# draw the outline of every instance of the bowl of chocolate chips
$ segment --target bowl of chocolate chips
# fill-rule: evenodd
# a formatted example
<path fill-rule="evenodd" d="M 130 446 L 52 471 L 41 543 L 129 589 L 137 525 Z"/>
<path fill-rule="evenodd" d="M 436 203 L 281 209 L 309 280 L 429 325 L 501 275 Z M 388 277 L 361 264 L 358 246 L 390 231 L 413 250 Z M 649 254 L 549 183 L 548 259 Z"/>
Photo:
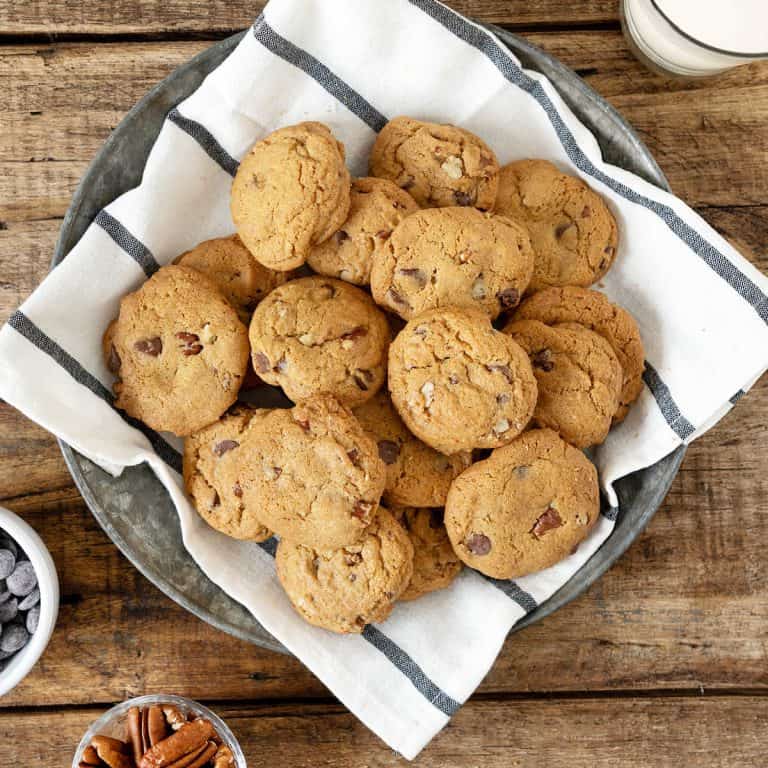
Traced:
<path fill-rule="evenodd" d="M 236 738 L 224 721 L 213 712 L 200 704 L 185 698 L 171 695 L 146 695 L 129 700 L 115 706 L 95 721 L 86 732 L 78 745 L 71 768 L 185 768 L 246 768 L 245 759 Z"/>
<path fill-rule="evenodd" d="M 59 583 L 54 563 L 43 541 L 31 526 L 11 511 L 0 507 L 0 697 L 11 690 L 29 673 L 45 650 L 55 626 L 59 605 Z"/>

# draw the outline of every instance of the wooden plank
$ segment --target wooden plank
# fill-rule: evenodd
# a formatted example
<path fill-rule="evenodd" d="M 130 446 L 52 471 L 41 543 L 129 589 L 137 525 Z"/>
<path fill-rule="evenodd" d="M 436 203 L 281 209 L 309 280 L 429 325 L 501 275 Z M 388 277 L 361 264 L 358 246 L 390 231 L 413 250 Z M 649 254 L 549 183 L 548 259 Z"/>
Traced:
<path fill-rule="evenodd" d="M 40 0 L 34 3 L 20 3 L 13 0 L 0 0 L 0 34 L 19 36 L 33 34 L 65 35 L 70 34 L 88 35 L 141 34 L 148 35 L 189 34 L 219 36 L 250 26 L 265 4 L 260 0 L 134 0 L 106 3 L 95 0 Z M 510 25 L 517 27 L 541 25 L 573 25 L 618 22 L 618 8 L 615 0 L 581 0 L 577 3 L 564 3 L 558 0 L 448 0 L 447 4 L 456 10 L 480 21 Z"/>
<path fill-rule="evenodd" d="M 768 498 L 768 478 L 764 471 L 768 441 L 768 380 L 763 380 L 718 427 L 693 445 L 670 494 L 649 527 L 611 571 L 576 602 L 540 623 L 512 637 L 480 690 L 484 692 L 647 690 L 768 688 L 768 563 L 764 556 L 763 515 Z M 0 706 L 47 704 L 89 704 L 154 690 L 173 690 L 196 698 L 239 700 L 326 695 L 323 686 L 295 660 L 255 648 L 218 632 L 176 606 L 133 569 L 101 531 L 72 488 L 8 502 L 40 532 L 51 549 L 62 583 L 63 600 L 57 630 L 41 664 L 20 686 L 1 700 Z"/>
<path fill-rule="evenodd" d="M 619 766 L 630 768 L 693 766 L 704 768 L 764 765 L 768 698 L 741 696 L 724 698 L 610 698 L 590 700 L 528 700 L 470 701 L 412 764 L 424 768 L 507 768 L 514 765 L 518 768 L 604 768 Z M 380 768 L 409 765 L 340 706 L 296 703 L 282 706 L 215 707 L 241 743 L 249 768 L 273 768 L 277 754 L 280 766 L 332 766 L 336 768 Z M 0 714 L 0 731 L 13 727 L 13 737 L 3 745 L 9 765 L 34 765 L 38 768 L 59 768 L 68 760 L 85 729 L 104 710 L 92 709 Z"/>
<path fill-rule="evenodd" d="M 8 84 L 0 96 L 6 129 L 0 135 L 0 222 L 62 217 L 83 170 L 120 119 L 152 85 L 207 46 L 208 42 L 187 42 L 89 45 L 15 46 L 0 48 L 0 78 Z M 692 206 L 727 206 L 768 203 L 768 95 L 768 64 L 754 64 L 715 80 L 696 85 L 671 83 L 647 72 L 629 55 L 618 32 L 558 33 L 532 36 L 533 40 L 584 72 L 587 80 L 612 102 L 638 130 L 669 177 L 674 190 Z"/>

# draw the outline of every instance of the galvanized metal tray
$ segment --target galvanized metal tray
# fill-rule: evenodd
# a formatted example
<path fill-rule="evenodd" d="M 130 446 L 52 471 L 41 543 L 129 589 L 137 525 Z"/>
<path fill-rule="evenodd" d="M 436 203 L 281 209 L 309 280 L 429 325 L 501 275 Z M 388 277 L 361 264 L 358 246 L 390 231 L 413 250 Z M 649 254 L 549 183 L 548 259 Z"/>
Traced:
<path fill-rule="evenodd" d="M 234 601 L 204 575 L 183 547 L 177 514 L 164 488 L 146 465 L 127 469 L 120 478 L 115 479 L 62 442 L 62 452 L 76 484 L 98 522 L 124 555 L 165 594 L 206 622 L 237 637 L 277 651 L 288 652 L 238 603 Z M 79 185 L 63 223 L 51 266 L 58 264 L 78 241 L 99 210 L 121 194 L 138 185 L 148 155 L 168 112 L 197 88 L 207 74 L 232 52 L 243 32 L 218 43 L 183 65 L 148 93 L 125 117 L 93 160 Z M 667 181 L 652 156 L 623 118 L 571 70 L 521 38 L 496 27 L 490 28 L 521 60 L 525 67 L 546 74 L 572 109 L 595 135 L 607 161 L 632 171 L 660 187 L 668 189 Z M 576 597 L 605 572 L 644 528 L 666 495 L 686 450 L 682 447 L 655 465 L 630 475 L 616 484 L 622 509 L 613 534 L 573 578 L 543 604 L 517 624 L 516 631 L 544 617 Z"/>

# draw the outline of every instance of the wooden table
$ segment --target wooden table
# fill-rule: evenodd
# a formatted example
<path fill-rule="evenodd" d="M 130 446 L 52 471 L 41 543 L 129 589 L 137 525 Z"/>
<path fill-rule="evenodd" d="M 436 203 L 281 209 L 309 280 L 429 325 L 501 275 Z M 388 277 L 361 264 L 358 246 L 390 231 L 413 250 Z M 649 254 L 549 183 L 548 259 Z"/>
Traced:
<path fill-rule="evenodd" d="M 647 530 L 618 564 L 578 601 L 511 639 L 480 689 L 417 761 L 422 766 L 739 766 L 764 766 L 768 711 L 768 518 L 768 378 L 764 378 L 730 415 L 691 448 L 668 497 Z M 114 702 L 145 692 L 173 692 L 214 704 L 238 734 L 251 766 L 385 766 L 403 762 L 333 699 L 325 688 L 294 659 L 263 651 L 214 630 L 175 605 L 133 569 L 98 527 L 73 485 L 54 438 L 0 402 L 0 500 L 35 526 L 50 547 L 61 577 L 62 597 L 58 626 L 47 652 L 31 675 L 0 702 L 0 765 L 66 766 L 87 723 Z M 46 274 L 55 239 L 72 192 L 91 157 L 129 108 L 155 83 L 204 48 L 251 23 L 261 4 L 244 0 L 38 0 L 34 3 L 0 0 L 0 322 L 4 320 Z M 450 4 L 467 15 L 517 31 L 570 65 L 625 115 L 653 152 L 676 192 L 763 270 L 768 272 L 768 64 L 755 64 L 702 83 L 672 82 L 649 73 L 630 56 L 619 29 L 616 0 L 453 0 Z"/>

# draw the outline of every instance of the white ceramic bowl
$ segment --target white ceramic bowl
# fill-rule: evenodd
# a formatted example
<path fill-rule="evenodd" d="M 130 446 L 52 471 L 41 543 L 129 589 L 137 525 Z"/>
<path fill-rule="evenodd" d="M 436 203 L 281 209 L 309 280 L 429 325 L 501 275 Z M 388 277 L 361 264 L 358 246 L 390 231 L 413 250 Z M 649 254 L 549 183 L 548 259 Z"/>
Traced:
<path fill-rule="evenodd" d="M 193 715 L 207 719 L 211 722 L 223 743 L 230 748 L 235 760 L 235 768 L 248 768 L 240 746 L 232 731 L 220 717 L 210 710 L 197 702 L 178 696 L 158 694 L 137 697 L 123 702 L 110 709 L 91 724 L 78 745 L 72 761 L 72 768 L 78 768 L 84 751 L 95 735 L 104 735 L 123 740 L 127 739 L 127 715 L 130 708 L 135 706 L 146 707 L 155 704 L 174 704 L 187 716 Z"/>
<path fill-rule="evenodd" d="M 0 673 L 0 697 L 16 686 L 32 669 L 46 648 L 56 623 L 59 606 L 59 584 L 57 574 L 53 560 L 43 541 L 30 525 L 8 509 L 0 507 L 0 529 L 13 539 L 30 560 L 36 575 L 40 592 L 40 617 L 37 630 L 23 649 L 7 660 L 5 668 Z"/>

